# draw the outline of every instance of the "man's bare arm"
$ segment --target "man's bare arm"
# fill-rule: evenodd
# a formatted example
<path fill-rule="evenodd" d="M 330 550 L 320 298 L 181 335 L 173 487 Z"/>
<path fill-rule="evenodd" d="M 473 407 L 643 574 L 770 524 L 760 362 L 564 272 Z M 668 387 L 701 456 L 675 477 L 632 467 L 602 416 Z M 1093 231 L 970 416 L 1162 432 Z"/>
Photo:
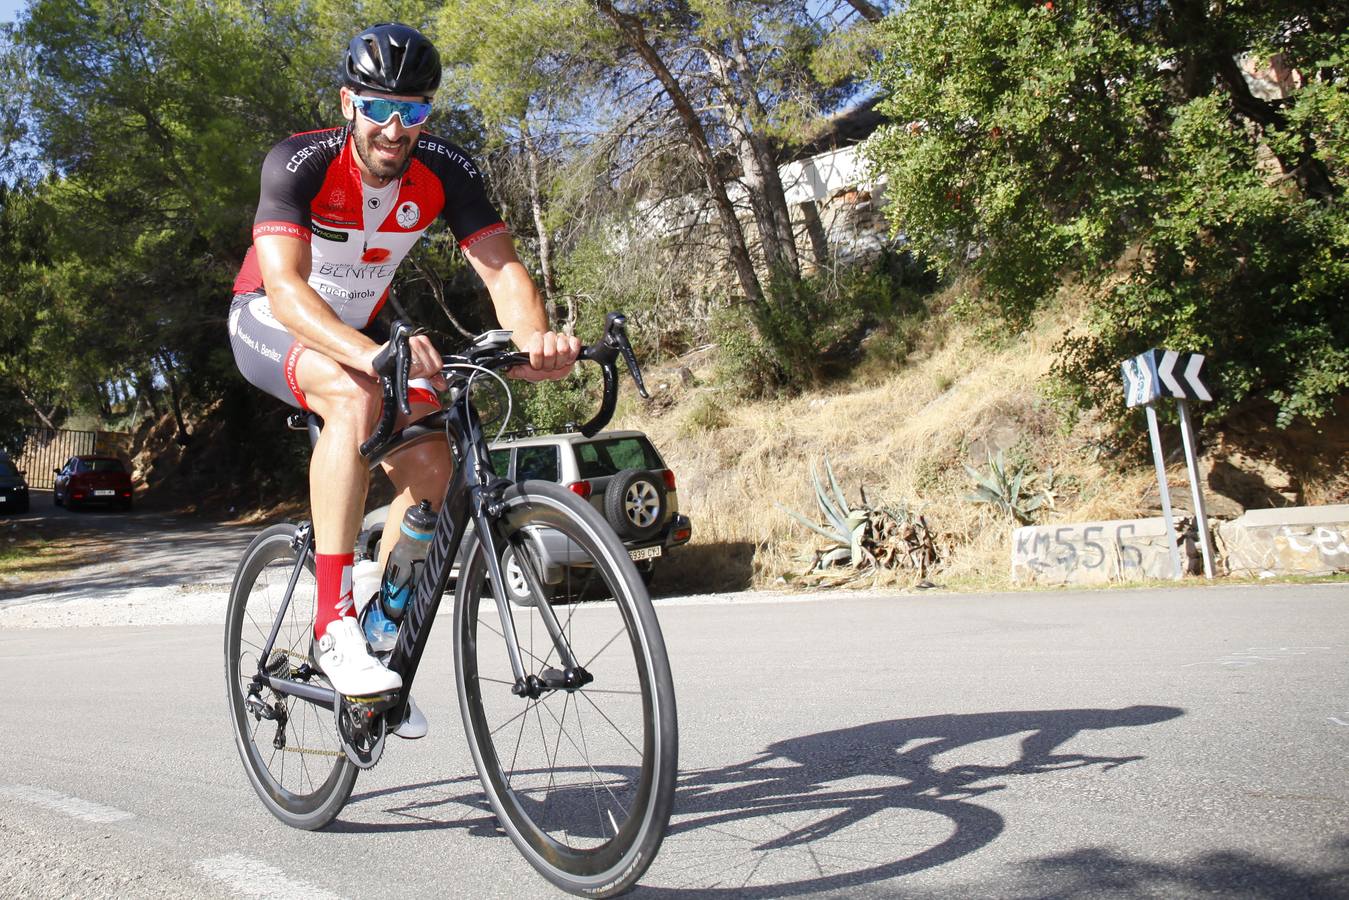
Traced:
<path fill-rule="evenodd" d="M 480 240 L 464 252 L 487 287 L 501 326 L 512 331 L 516 345 L 531 356 L 531 370 L 512 371 L 519 377 L 534 379 L 555 379 L 563 377 L 569 372 L 581 346 L 576 338 L 551 331 L 542 299 L 533 280 L 517 256 L 511 236 L 503 233 Z"/>
<path fill-rule="evenodd" d="M 301 343 L 350 368 L 374 376 L 372 361 L 380 346 L 356 329 L 344 323 L 333 310 L 309 285 L 307 279 L 311 264 L 311 249 L 309 243 L 297 238 L 280 235 L 262 235 L 255 239 L 254 246 L 266 293 L 274 315 Z"/>

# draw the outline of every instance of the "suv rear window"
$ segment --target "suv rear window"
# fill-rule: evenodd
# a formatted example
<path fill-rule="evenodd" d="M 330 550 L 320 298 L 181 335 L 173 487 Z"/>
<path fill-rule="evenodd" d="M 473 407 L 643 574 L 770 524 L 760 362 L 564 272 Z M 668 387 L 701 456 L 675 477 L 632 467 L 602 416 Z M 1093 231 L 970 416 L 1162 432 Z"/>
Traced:
<path fill-rule="evenodd" d="M 611 476 L 625 469 L 638 469 L 657 470 L 665 468 L 662 461 L 648 440 L 638 437 L 623 437 L 574 445 L 580 478 L 587 479 Z"/>
<path fill-rule="evenodd" d="M 17 476 L 17 470 L 9 460 L 5 459 L 0 459 L 0 476 Z"/>
<path fill-rule="evenodd" d="M 557 446 L 537 446 L 533 447 L 519 447 L 516 451 L 516 481 L 530 479 L 557 482 L 560 478 L 560 472 L 558 450 Z"/>

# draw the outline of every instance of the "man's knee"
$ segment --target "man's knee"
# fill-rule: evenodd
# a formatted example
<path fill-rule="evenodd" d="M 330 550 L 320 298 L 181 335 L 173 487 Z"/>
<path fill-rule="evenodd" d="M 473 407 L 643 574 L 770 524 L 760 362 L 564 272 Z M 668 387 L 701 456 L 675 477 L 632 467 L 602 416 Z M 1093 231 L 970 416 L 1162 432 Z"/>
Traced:
<path fill-rule="evenodd" d="M 441 488 L 447 482 L 453 471 L 448 445 L 442 437 L 437 435 L 423 440 L 402 450 L 389 459 L 386 464 L 390 480 L 399 487 Z M 441 491 L 435 490 L 432 502 L 438 502 Z"/>
<path fill-rule="evenodd" d="M 380 414 L 381 395 L 377 384 L 355 378 L 345 370 L 325 381 L 323 385 L 307 394 L 311 407 L 323 417 L 326 424 L 335 424 L 339 422 L 368 430 L 372 429 Z"/>

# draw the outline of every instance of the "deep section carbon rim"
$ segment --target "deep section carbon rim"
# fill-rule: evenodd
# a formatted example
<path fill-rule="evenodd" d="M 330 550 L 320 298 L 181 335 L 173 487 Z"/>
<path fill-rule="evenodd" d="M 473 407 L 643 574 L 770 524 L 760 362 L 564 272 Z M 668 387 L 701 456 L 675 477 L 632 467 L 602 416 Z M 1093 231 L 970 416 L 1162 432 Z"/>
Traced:
<path fill-rule="evenodd" d="M 278 614 L 297 555 L 292 543 L 294 526 L 279 525 L 265 531 L 248 547 L 232 588 L 226 635 L 226 674 L 231 720 L 240 754 L 252 784 L 266 807 L 281 820 L 295 827 L 311 829 L 324 826 L 336 816 L 350 795 L 357 771 L 346 758 L 336 732 L 332 711 L 291 695 L 283 695 L 264 687 L 258 696 L 276 718 L 258 718 L 245 706 L 251 681 L 258 668 L 259 657 Z M 310 559 L 302 570 L 270 656 L 270 667 L 294 677 L 308 664 L 317 590 Z M 306 675 L 311 684 L 327 686 L 326 680 L 317 672 Z"/>
<path fill-rule="evenodd" d="M 603 896 L 625 891 L 643 874 L 661 843 L 672 803 L 677 749 L 674 697 L 660 631 L 642 582 L 612 531 L 592 509 L 558 486 L 532 482 L 509 490 L 503 525 L 506 538 L 527 528 L 544 531 L 550 560 L 567 559 L 567 566 L 544 566 L 530 540 L 512 542 L 523 564 L 534 566 L 550 595 L 571 601 L 553 608 L 576 657 L 595 680 L 576 690 L 554 689 L 535 699 L 516 696 L 500 615 L 489 588 L 485 556 L 476 538 L 456 590 L 457 679 L 465 725 L 485 789 L 504 828 L 529 861 L 555 884 L 575 892 Z M 536 675 L 564 667 L 537 606 L 509 605 L 526 671 Z"/>

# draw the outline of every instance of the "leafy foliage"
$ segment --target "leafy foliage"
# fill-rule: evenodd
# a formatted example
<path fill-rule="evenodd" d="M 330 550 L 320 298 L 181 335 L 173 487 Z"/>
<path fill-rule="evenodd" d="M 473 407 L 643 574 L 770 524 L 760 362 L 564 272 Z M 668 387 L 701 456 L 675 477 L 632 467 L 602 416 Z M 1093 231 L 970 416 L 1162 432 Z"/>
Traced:
<path fill-rule="evenodd" d="M 881 323 L 900 323 L 925 313 L 918 292 L 904 284 L 904 269 L 899 259 L 886 256 L 876 265 L 853 265 L 821 270 L 802 279 L 779 278 L 771 282 L 763 306 L 728 309 L 713 319 L 713 334 L 722 351 L 719 359 L 720 377 L 741 395 L 754 396 L 795 391 L 824 382 L 851 369 L 860 359 L 859 342 L 865 332 Z"/>
<path fill-rule="evenodd" d="M 1349 331 L 1343 190 L 1347 125 L 1344 40 L 1346 13 L 1293 0 L 1254 5 L 1174 4 L 1142 7 L 1089 0 L 1029 4 L 1020 0 L 983 0 L 955 5 L 919 0 L 885 22 L 879 78 L 889 94 L 883 106 L 894 122 L 870 141 L 868 154 L 889 180 L 891 226 L 938 266 L 975 276 L 988 314 L 1020 321 L 1055 291 L 1065 276 L 1078 278 L 1095 295 L 1090 332 L 1065 340 L 1057 371 L 1072 402 L 1122 411 L 1116 368 L 1120 360 L 1153 346 L 1209 352 L 1221 401 L 1207 411 L 1220 415 L 1252 396 L 1268 396 L 1280 407 L 1280 421 L 1324 415 L 1349 383 Z M 1253 95 L 1241 60 L 1257 62 L 1276 51 L 1310 83 L 1281 99 Z"/>

